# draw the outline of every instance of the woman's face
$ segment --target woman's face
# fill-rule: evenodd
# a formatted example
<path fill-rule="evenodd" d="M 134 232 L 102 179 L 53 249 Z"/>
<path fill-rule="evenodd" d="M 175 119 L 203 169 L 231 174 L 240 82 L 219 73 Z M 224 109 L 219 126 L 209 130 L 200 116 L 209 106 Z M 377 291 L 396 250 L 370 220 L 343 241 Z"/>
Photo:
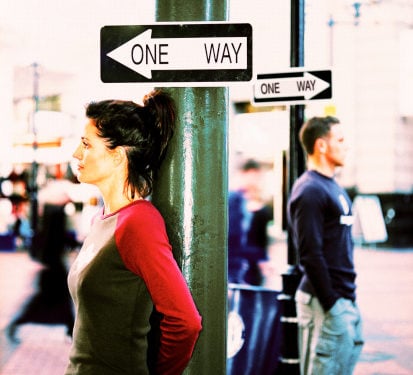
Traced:
<path fill-rule="evenodd" d="M 103 139 L 97 135 L 97 130 L 94 120 L 89 119 L 85 126 L 81 141 L 79 145 L 73 154 L 73 157 L 78 160 L 77 175 L 78 180 L 81 182 L 92 184 L 99 186 L 109 179 L 113 174 L 113 170 L 115 166 L 114 159 L 114 152 L 106 147 L 106 145 Z"/>

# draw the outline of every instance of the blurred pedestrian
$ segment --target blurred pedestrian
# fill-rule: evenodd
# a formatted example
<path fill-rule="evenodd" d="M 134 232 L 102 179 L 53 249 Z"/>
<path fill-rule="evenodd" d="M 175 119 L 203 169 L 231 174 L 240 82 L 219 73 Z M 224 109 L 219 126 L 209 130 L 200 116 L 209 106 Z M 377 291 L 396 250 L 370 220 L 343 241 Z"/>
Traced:
<path fill-rule="evenodd" d="M 11 198 L 15 206 L 14 212 L 16 220 L 13 227 L 14 232 L 24 250 L 28 251 L 31 258 L 42 266 L 34 280 L 35 289 L 33 294 L 29 296 L 19 309 L 14 315 L 6 330 L 8 338 L 15 343 L 20 342 L 18 333 L 20 326 L 28 323 L 54 325 L 64 325 L 68 336 L 72 335 L 74 321 L 73 304 L 68 290 L 67 279 L 68 274 L 66 256 L 66 251 L 70 242 L 67 233 L 67 216 L 65 212 L 65 205 L 70 201 L 65 191 L 63 182 L 51 181 L 41 189 L 39 194 L 40 210 L 40 218 L 39 227 L 33 232 L 29 222 L 29 201 L 25 194 L 21 196 L 14 193 Z"/>
<path fill-rule="evenodd" d="M 350 200 L 345 190 L 338 185 L 335 179 L 336 168 L 343 166 L 347 148 L 342 127 L 338 119 L 333 117 L 315 117 L 308 120 L 300 129 L 300 141 L 307 155 L 308 169 L 294 184 L 288 204 L 288 216 L 294 243 L 299 255 L 299 262 L 303 275 L 296 294 L 296 300 L 299 329 L 300 364 L 302 375 L 343 375 L 352 373 L 361 351 L 363 343 L 361 328 L 361 320 L 356 301 L 356 276 L 353 259 L 353 243 L 351 235 L 351 226 L 353 219 Z"/>
<path fill-rule="evenodd" d="M 26 249 L 30 248 L 33 235 L 33 232 L 30 225 L 30 207 L 29 200 L 26 196 L 22 196 L 17 194 L 13 194 L 9 197 L 13 205 L 13 210 L 14 222 L 12 228 L 16 241 L 16 247 L 20 249 Z"/>
<path fill-rule="evenodd" d="M 69 273 L 69 288 L 75 304 L 76 317 L 70 360 L 66 374 L 181 374 L 190 359 L 201 328 L 201 319 L 184 278 L 173 256 L 163 220 L 159 212 L 146 198 L 151 194 L 153 178 L 165 154 L 168 143 L 172 135 L 175 121 L 175 111 L 172 98 L 164 91 L 153 91 L 145 97 L 142 106 L 129 101 L 107 100 L 89 104 L 86 109 L 87 120 L 80 144 L 73 155 L 78 161 L 78 178 L 80 182 L 96 185 L 100 190 L 104 204 L 102 211 L 94 220 L 90 231 Z M 159 317 L 160 336 L 152 335 L 149 341 L 150 322 Z"/>
<path fill-rule="evenodd" d="M 72 302 L 69 293 L 67 282 L 67 270 L 65 257 L 67 240 L 66 233 L 66 216 L 64 210 L 64 205 L 48 204 L 44 205 L 40 229 L 33 238 L 29 251 L 32 259 L 40 263 L 42 267 L 36 277 L 35 282 L 35 292 L 27 299 L 13 318 L 7 327 L 6 332 L 10 340 L 16 343 L 20 341 L 18 337 L 18 330 L 21 325 L 30 323 L 55 325 L 60 324 L 65 325 L 68 336 L 72 335 L 74 319 Z"/>
<path fill-rule="evenodd" d="M 228 201 L 229 213 L 228 254 L 228 274 L 229 282 L 242 284 L 245 283 L 260 286 L 263 281 L 263 277 L 260 264 L 268 260 L 267 249 L 268 243 L 267 228 L 268 224 L 273 218 L 273 212 L 272 207 L 265 202 L 262 195 L 263 173 L 261 164 L 253 159 L 249 159 L 243 164 L 240 171 L 240 175 L 241 181 L 238 189 L 230 192 Z"/>

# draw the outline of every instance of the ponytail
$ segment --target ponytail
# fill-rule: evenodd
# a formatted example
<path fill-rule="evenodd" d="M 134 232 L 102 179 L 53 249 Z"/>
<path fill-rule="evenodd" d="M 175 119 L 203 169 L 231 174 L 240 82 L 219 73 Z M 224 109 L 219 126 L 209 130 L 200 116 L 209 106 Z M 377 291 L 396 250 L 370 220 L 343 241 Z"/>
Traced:
<path fill-rule="evenodd" d="M 148 110 L 153 120 L 153 134 L 158 141 L 159 151 L 159 165 L 165 156 L 165 155 L 168 144 L 173 134 L 175 128 L 176 112 L 174 102 L 168 93 L 160 90 L 155 90 L 145 96 L 143 100 L 144 107 Z"/>

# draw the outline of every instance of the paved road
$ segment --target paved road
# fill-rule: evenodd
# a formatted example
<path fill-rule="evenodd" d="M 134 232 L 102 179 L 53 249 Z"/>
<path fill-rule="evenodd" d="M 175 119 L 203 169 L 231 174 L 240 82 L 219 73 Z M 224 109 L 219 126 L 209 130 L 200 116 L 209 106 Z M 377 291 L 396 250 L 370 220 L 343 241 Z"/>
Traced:
<path fill-rule="evenodd" d="M 22 342 L 18 345 L 10 342 L 4 334 L 4 329 L 14 315 L 35 290 L 34 281 L 37 274 L 41 269 L 40 265 L 30 260 L 27 254 L 22 252 L 12 253 L 0 252 L 0 361 L 0 375 L 58 375 L 63 374 L 67 364 L 67 360 L 70 347 L 70 340 L 66 335 L 64 326 L 54 326 L 27 324 L 20 328 L 17 335 Z"/>
<path fill-rule="evenodd" d="M 413 250 L 378 250 L 357 248 L 355 254 L 355 260 L 359 274 L 358 281 L 359 304 L 363 314 L 366 344 L 354 375 L 413 375 Z M 63 373 L 66 364 L 70 343 L 62 326 L 24 325 L 18 333 L 22 341 L 20 345 L 13 345 L 8 342 L 4 334 L 4 329 L 14 313 L 33 290 L 32 280 L 39 270 L 39 265 L 31 261 L 25 253 L 10 253 L 0 252 L 0 375 L 58 375 Z"/>
<path fill-rule="evenodd" d="M 406 375 L 413 374 L 413 250 L 402 250 L 398 251 L 358 249 L 355 254 L 355 260 L 358 271 L 358 294 L 359 304 L 363 315 L 366 344 L 362 353 L 361 360 L 356 369 L 355 375 Z"/>

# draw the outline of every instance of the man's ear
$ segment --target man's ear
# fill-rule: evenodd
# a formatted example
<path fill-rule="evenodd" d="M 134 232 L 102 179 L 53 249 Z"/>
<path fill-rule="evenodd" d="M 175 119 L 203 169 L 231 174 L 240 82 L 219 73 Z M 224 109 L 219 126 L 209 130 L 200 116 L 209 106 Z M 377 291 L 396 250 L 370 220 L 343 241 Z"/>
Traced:
<path fill-rule="evenodd" d="M 316 139 L 314 147 L 315 151 L 316 151 L 321 154 L 324 154 L 327 150 L 327 143 L 325 139 L 323 138 L 319 138 L 317 139 Z"/>

